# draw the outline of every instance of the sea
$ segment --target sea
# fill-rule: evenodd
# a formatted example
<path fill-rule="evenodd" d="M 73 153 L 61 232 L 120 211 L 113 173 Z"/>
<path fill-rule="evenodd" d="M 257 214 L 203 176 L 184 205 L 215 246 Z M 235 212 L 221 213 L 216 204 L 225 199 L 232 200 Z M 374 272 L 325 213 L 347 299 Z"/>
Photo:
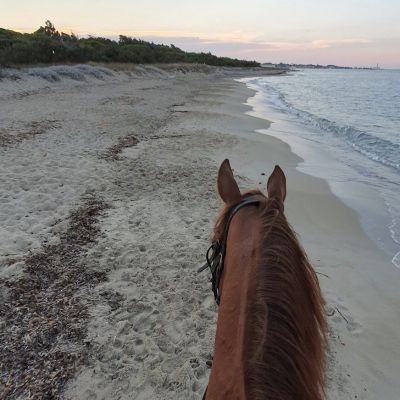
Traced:
<path fill-rule="evenodd" d="M 400 70 L 328 69 L 302 69 L 283 75 L 241 79 L 252 89 L 256 90 L 256 94 L 247 100 L 252 109 L 248 114 L 267 119 L 272 122 L 271 127 L 260 132 L 280 138 L 291 146 L 292 150 L 304 160 L 297 168 L 303 172 L 326 180 L 334 194 L 358 213 L 363 228 L 373 241 L 392 258 L 392 263 L 400 270 Z"/>

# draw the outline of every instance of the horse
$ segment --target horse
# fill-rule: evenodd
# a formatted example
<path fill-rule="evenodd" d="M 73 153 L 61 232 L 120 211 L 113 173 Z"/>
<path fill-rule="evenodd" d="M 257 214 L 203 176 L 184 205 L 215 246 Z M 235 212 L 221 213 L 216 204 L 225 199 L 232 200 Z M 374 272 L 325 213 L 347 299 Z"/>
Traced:
<path fill-rule="evenodd" d="M 219 307 L 212 365 L 208 384 L 203 400 L 320 400 L 324 398 L 325 358 L 327 341 L 324 302 L 316 275 L 295 233 L 287 221 L 284 212 L 284 202 L 286 195 L 286 178 L 280 166 L 275 167 L 267 182 L 267 196 L 257 189 L 241 194 L 227 158 L 218 169 L 217 190 L 224 204 L 214 227 L 212 245 L 207 253 L 207 262 L 199 271 L 210 267 L 214 294 Z"/>

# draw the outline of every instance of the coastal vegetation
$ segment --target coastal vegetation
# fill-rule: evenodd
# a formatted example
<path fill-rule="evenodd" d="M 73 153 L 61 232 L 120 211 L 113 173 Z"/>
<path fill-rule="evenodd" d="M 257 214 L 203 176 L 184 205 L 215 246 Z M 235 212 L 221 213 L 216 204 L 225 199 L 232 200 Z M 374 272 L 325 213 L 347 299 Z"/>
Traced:
<path fill-rule="evenodd" d="M 26 64 L 39 64 L 58 63 L 113 62 L 141 64 L 142 63 L 174 63 L 178 62 L 189 63 L 197 63 L 218 66 L 241 67 L 256 67 L 261 65 L 255 61 L 242 60 L 225 57 L 218 57 L 210 53 L 203 53 L 186 52 L 173 45 L 156 44 L 142 40 L 120 35 L 118 41 L 107 38 L 97 37 L 78 38 L 76 35 L 59 32 L 50 21 L 46 21 L 45 26 L 41 26 L 38 30 L 32 33 L 22 33 L 0 28 L 0 65 L 11 66 Z"/>

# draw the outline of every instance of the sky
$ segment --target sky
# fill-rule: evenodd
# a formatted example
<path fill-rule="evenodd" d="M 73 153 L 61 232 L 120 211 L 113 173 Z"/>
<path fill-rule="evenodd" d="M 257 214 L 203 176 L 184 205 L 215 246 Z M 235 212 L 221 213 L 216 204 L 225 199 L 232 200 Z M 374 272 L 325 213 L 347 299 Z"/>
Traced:
<path fill-rule="evenodd" d="M 73 32 L 79 36 L 93 35 L 117 38 L 119 34 L 150 40 L 158 43 L 173 44 L 187 51 L 209 51 L 217 55 L 269 62 L 328 64 L 356 66 L 373 66 L 377 64 L 386 68 L 400 68 L 400 0 L 200 0 L 150 0 L 146 1 L 126 0 L 45 0 L 41 1 L 27 0 L 0 0 L 0 27 L 25 32 L 33 32 L 49 18 L 59 31 Z"/>

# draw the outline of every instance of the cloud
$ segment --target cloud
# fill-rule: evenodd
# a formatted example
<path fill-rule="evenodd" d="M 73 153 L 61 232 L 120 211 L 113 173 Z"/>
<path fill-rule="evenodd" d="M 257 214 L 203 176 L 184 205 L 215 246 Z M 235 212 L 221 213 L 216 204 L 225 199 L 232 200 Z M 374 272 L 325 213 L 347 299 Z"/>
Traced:
<path fill-rule="evenodd" d="M 90 35 L 95 36 L 117 37 L 121 35 L 138 38 L 145 38 L 150 37 L 162 39 L 167 38 L 188 39 L 200 41 L 204 43 L 229 42 L 247 43 L 253 41 L 259 36 L 258 34 L 244 33 L 241 31 L 215 33 L 211 34 L 191 31 L 156 30 L 135 30 L 113 31 L 108 30 L 94 33 L 90 33 Z M 88 32 L 83 32 L 79 29 L 75 29 L 74 32 L 81 36 L 87 36 Z M 67 32 L 73 30 L 70 28 L 65 28 L 63 29 L 58 29 Z"/>
<path fill-rule="evenodd" d="M 278 51 L 319 49 L 358 44 L 367 44 L 372 42 L 371 40 L 362 38 L 330 39 L 319 39 L 308 41 L 273 41 L 263 40 L 260 34 L 254 33 L 232 32 L 208 34 L 197 32 L 175 31 L 163 31 L 156 30 L 152 31 L 126 31 L 119 34 L 158 42 L 190 45 L 196 47 L 203 46 L 205 51 L 207 51 L 206 45 L 229 48 L 236 46 L 240 48 L 246 47 L 249 50 L 261 50 Z M 118 37 L 119 33 L 114 32 L 103 32 L 102 35 L 114 37 Z"/>
<path fill-rule="evenodd" d="M 268 41 L 262 40 L 256 35 L 244 35 L 240 33 L 235 34 L 201 35 L 194 34 L 190 32 L 183 34 L 171 35 L 170 32 L 165 32 L 165 36 L 159 32 L 152 32 L 152 35 L 144 34 L 138 32 L 130 36 L 138 37 L 158 43 L 173 43 L 179 47 L 189 51 L 216 51 L 222 55 L 230 55 L 235 56 L 235 53 L 250 53 L 255 51 L 259 54 L 263 52 L 268 53 L 274 52 L 303 51 L 305 52 L 319 49 L 340 48 L 358 45 L 365 45 L 373 42 L 367 39 L 361 38 L 333 39 L 320 39 L 308 41 Z"/>
<path fill-rule="evenodd" d="M 352 38 L 338 39 L 326 38 L 307 41 L 273 41 L 263 40 L 260 35 L 238 32 L 218 34 L 213 35 L 189 32 L 157 31 L 131 31 L 123 34 L 158 43 L 168 44 L 172 43 L 186 51 L 203 52 L 210 52 L 219 56 L 223 56 L 273 62 L 288 62 L 333 64 L 348 65 L 369 65 L 364 58 L 357 61 L 357 54 L 367 54 L 370 47 L 379 45 L 374 41 L 363 38 Z M 380 63 L 385 61 L 379 57 Z M 373 61 L 377 58 L 372 56 Z"/>

